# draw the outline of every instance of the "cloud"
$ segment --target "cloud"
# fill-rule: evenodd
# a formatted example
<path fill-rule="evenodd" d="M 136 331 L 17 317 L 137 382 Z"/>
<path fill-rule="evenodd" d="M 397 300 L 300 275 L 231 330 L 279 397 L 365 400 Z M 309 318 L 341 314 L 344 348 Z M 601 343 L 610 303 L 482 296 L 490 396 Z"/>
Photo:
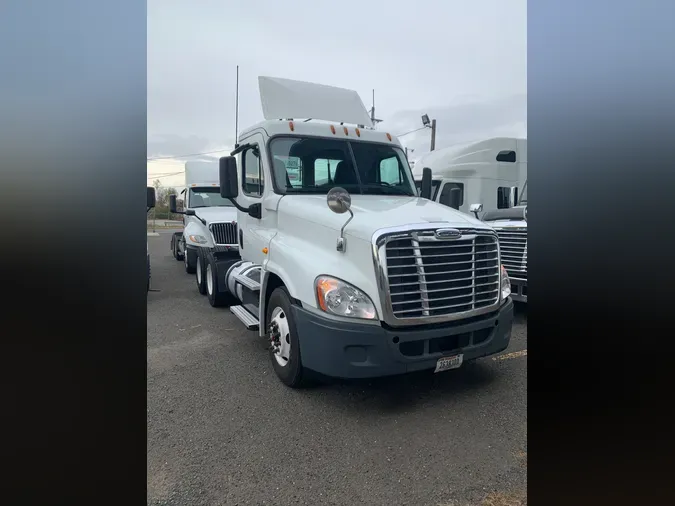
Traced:
<path fill-rule="evenodd" d="M 224 150 L 223 154 L 230 150 L 234 144 L 233 139 L 228 139 L 224 142 L 218 143 L 212 139 L 206 137 L 195 135 L 166 134 L 149 136 L 147 143 L 148 158 L 165 157 L 172 157 L 179 159 L 183 155 L 193 155 L 201 153 L 208 153 L 214 156 L 218 157 L 220 153 L 209 153 L 218 150 Z M 199 156 L 190 156 L 189 160 L 204 158 Z"/>
<path fill-rule="evenodd" d="M 378 128 L 399 135 L 422 126 L 421 115 L 428 114 L 431 119 L 437 119 L 436 150 L 455 144 L 472 140 L 497 136 L 518 137 L 526 137 L 527 111 L 527 95 L 523 93 L 490 100 L 480 100 L 472 98 L 464 103 L 457 103 L 452 105 L 431 107 L 424 109 L 402 111 L 395 114 L 388 120 L 380 124 Z M 415 150 L 414 159 L 430 149 L 430 129 L 424 129 L 400 138 L 403 145 Z"/>
<path fill-rule="evenodd" d="M 240 65 L 239 100 L 239 131 L 262 119 L 257 79 L 260 75 L 284 77 L 355 89 L 369 108 L 373 88 L 376 92 L 376 115 L 387 121 L 379 127 L 396 134 L 421 126 L 420 115 L 426 113 L 438 120 L 437 147 L 474 137 L 489 136 L 493 132 L 516 130 L 526 123 L 526 0 L 425 1 L 411 8 L 409 2 L 392 1 L 384 11 L 378 3 L 349 0 L 334 4 L 305 0 L 294 0 L 291 4 L 270 0 L 259 0 L 254 10 L 248 4 L 208 0 L 148 0 L 148 156 L 164 156 L 213 150 L 235 144 L 235 67 Z M 424 131 L 404 137 L 401 141 L 420 151 L 428 150 L 429 132 Z"/>

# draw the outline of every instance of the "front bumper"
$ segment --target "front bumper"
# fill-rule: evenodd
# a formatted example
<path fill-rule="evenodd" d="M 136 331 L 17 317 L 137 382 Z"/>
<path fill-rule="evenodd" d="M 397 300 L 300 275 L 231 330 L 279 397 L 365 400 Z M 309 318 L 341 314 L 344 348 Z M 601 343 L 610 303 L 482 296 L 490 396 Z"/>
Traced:
<path fill-rule="evenodd" d="M 419 328 L 396 329 L 354 322 L 334 321 L 297 306 L 293 307 L 303 366 L 326 376 L 340 378 L 365 378 L 387 376 L 434 368 L 440 357 L 462 353 L 465 361 L 492 355 L 506 349 L 510 341 L 513 318 L 513 303 L 510 298 L 494 313 L 446 324 Z"/>

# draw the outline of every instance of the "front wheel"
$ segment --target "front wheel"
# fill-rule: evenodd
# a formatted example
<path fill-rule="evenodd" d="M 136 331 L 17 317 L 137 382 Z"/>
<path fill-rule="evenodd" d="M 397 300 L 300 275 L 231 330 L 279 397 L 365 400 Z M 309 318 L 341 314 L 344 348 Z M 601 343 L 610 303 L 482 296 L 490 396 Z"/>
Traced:
<path fill-rule="evenodd" d="M 276 374 L 285 385 L 294 388 L 298 388 L 307 385 L 306 376 L 302 364 L 297 331 L 292 311 L 290 297 L 285 287 L 279 287 L 274 290 L 268 302 L 267 307 L 268 336 L 270 340 L 269 354 Z"/>

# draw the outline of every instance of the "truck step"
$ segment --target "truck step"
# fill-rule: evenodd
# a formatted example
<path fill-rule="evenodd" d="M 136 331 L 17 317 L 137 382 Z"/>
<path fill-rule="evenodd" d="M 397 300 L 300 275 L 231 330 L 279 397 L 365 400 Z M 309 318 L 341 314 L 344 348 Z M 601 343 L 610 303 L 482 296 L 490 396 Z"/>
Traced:
<path fill-rule="evenodd" d="M 235 276 L 236 281 L 250 290 L 255 292 L 260 290 L 260 283 L 246 276 Z"/>
<path fill-rule="evenodd" d="M 245 325 L 248 330 L 258 330 L 259 326 L 259 320 L 242 306 L 238 305 L 236 306 L 230 306 L 230 311 Z"/>

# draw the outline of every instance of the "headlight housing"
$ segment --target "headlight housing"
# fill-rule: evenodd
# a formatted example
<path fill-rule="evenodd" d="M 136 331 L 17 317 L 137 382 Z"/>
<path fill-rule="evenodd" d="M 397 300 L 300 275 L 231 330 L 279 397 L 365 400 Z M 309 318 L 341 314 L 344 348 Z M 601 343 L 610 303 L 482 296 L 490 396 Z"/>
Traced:
<path fill-rule="evenodd" d="M 191 241 L 198 244 L 205 244 L 208 242 L 207 238 L 201 235 L 190 235 L 189 237 L 190 241 Z"/>
<path fill-rule="evenodd" d="M 500 269 L 501 273 L 501 278 L 500 282 L 501 290 L 501 297 L 504 301 L 511 293 L 511 285 L 509 277 L 505 268 L 502 264 Z"/>
<path fill-rule="evenodd" d="M 371 299 L 363 292 L 357 288 L 341 280 L 327 276 L 319 276 L 315 282 L 315 291 L 319 307 L 326 312 L 338 316 L 349 317 L 372 320 L 377 319 L 377 313 L 374 305 Z"/>

